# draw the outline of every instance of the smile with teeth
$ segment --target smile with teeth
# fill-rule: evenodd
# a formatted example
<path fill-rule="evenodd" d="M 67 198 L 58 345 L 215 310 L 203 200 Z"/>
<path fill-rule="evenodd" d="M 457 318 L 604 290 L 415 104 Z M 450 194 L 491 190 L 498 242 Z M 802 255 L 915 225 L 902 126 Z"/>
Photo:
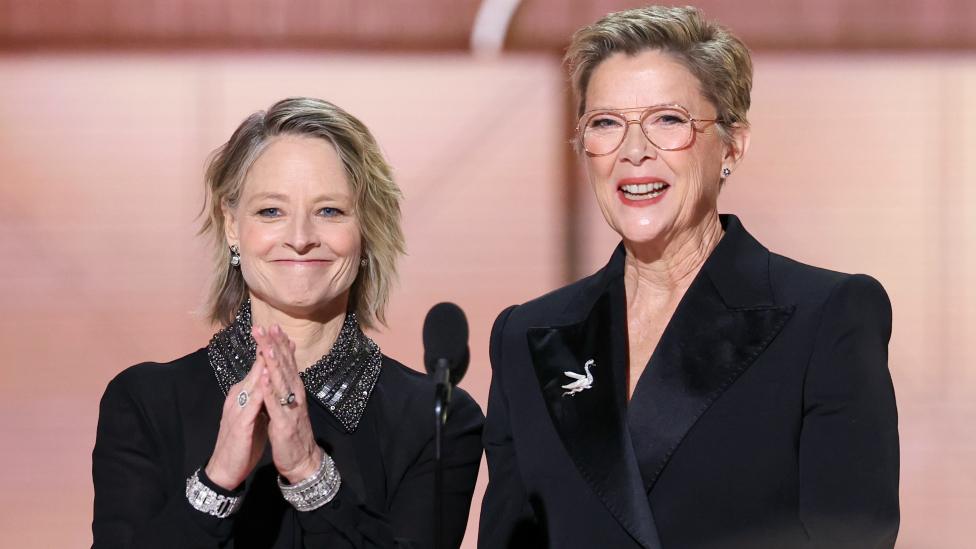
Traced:
<path fill-rule="evenodd" d="M 620 189 L 628 199 L 635 200 L 644 200 L 656 198 L 662 194 L 670 186 L 662 182 L 654 182 L 656 183 L 632 184 L 620 185 Z"/>

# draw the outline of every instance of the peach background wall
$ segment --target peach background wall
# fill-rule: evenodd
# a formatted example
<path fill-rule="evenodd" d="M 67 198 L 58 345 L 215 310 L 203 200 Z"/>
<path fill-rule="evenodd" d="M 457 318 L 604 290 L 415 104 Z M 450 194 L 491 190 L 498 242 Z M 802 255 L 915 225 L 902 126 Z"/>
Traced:
<path fill-rule="evenodd" d="M 197 315 L 210 265 L 203 240 L 195 236 L 205 156 L 226 139 L 243 117 L 286 95 L 315 95 L 334 101 L 363 119 L 375 132 L 405 192 L 404 223 L 409 249 L 390 311 L 390 328 L 375 336 L 386 352 L 419 369 L 421 321 L 429 305 L 451 299 L 468 311 L 473 365 L 462 385 L 484 406 L 489 378 L 486 347 L 491 321 L 504 306 L 530 298 L 563 283 L 564 192 L 577 184 L 584 198 L 579 214 L 581 271 L 588 272 L 602 265 L 617 239 L 605 226 L 578 174 L 565 166 L 565 79 L 554 57 L 509 56 L 489 61 L 460 56 L 367 56 L 308 54 L 93 54 L 0 55 L 0 418 L 0 524 L 5 546 L 27 548 L 87 546 L 90 542 L 91 497 L 90 462 L 99 396 L 110 378 L 133 362 L 170 360 L 204 345 L 212 330 Z M 895 314 L 890 363 L 901 413 L 903 522 L 899 548 L 969 548 L 966 520 L 976 512 L 976 370 L 976 294 L 969 283 L 976 274 L 976 55 L 761 55 L 756 57 L 752 149 L 721 198 L 723 210 L 738 213 L 748 228 L 771 249 L 816 265 L 877 276 L 890 293 Z M 477 523 L 477 499 L 465 547 L 472 547 Z"/>

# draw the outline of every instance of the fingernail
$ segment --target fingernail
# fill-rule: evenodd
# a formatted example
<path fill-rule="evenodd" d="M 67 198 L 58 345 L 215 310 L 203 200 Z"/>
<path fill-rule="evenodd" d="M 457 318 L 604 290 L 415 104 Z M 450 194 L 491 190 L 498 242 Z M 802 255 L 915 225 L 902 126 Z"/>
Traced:
<path fill-rule="evenodd" d="M 268 357 L 274 359 L 275 357 L 275 352 L 273 348 L 272 348 L 268 350 Z"/>
<path fill-rule="evenodd" d="M 265 336 L 265 329 L 263 326 L 259 326 L 257 330 L 259 335 L 264 336 Z"/>

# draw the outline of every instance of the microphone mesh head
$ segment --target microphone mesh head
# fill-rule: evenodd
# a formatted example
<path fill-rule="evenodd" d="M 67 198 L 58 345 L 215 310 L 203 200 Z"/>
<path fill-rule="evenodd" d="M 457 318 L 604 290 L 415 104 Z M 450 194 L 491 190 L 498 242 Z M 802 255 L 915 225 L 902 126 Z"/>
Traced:
<path fill-rule="evenodd" d="M 469 335 L 466 317 L 460 307 L 452 303 L 445 302 L 438 304 L 431 308 L 426 317 L 423 328 L 424 358 L 425 368 L 429 374 L 434 372 L 438 359 L 446 359 L 449 363 L 452 382 L 455 383 L 460 380 L 466 370 L 469 360 L 468 339 Z"/>

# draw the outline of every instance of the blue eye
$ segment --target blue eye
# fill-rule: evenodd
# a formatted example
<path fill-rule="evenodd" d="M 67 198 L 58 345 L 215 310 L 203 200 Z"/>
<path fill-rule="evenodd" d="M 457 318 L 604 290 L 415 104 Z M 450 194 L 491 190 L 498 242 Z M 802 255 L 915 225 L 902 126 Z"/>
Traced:
<path fill-rule="evenodd" d="M 331 207 L 325 207 L 319 210 L 322 216 L 329 217 L 334 217 L 338 216 L 343 215 L 343 211 L 337 208 Z"/>
<path fill-rule="evenodd" d="M 279 208 L 270 207 L 272 208 L 265 208 L 258 210 L 257 215 L 263 217 L 267 217 L 271 218 L 278 217 L 282 214 Z"/>
<path fill-rule="evenodd" d="M 671 112 L 663 112 L 648 118 L 648 121 L 655 126 L 675 126 L 687 124 L 688 120 L 679 114 Z"/>
<path fill-rule="evenodd" d="M 607 114 L 598 115 L 591 118 L 588 123 L 588 128 L 601 130 L 608 129 L 614 129 L 624 125 L 624 121 L 618 116 Z"/>

